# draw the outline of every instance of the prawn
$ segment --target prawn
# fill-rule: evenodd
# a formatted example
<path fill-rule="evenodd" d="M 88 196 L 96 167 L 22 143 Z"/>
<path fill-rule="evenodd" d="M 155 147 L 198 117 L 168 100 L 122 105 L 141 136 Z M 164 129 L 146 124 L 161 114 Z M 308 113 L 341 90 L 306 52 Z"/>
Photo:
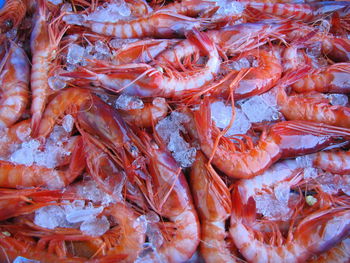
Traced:
<path fill-rule="evenodd" d="M 218 8 L 217 3 L 212 1 L 204 0 L 182 0 L 181 2 L 177 2 L 171 3 L 160 8 L 157 10 L 165 10 L 187 16 L 194 17 L 200 16 L 201 17 L 206 16 L 206 17 L 210 16 L 216 12 Z"/>
<path fill-rule="evenodd" d="M 232 201 L 235 205 L 232 210 L 231 218 L 230 231 L 231 236 L 240 252 L 248 261 L 255 262 L 298 262 L 305 261 L 313 255 L 322 253 L 341 241 L 345 236 L 349 235 L 350 213 L 349 207 L 345 206 L 316 211 L 310 214 L 300 221 L 291 235 L 284 244 L 276 245 L 269 245 L 256 238 L 253 232 L 248 224 L 254 223 L 255 219 L 255 202 L 253 198 L 249 199 L 247 204 L 244 204 L 241 199 L 243 195 L 237 187 L 232 195 Z M 337 229 L 334 229 L 334 224 L 338 225 Z"/>
<path fill-rule="evenodd" d="M 263 132 L 256 146 L 248 139 L 248 147 L 242 150 L 238 150 L 232 141 L 227 138 L 212 124 L 210 108 L 207 99 L 200 106 L 199 110 L 194 112 L 194 119 L 201 148 L 204 153 L 214 165 L 228 176 L 236 178 L 250 178 L 262 173 L 275 162 L 281 158 L 287 158 L 318 151 L 330 145 L 339 143 L 338 139 L 343 140 L 349 139 L 350 130 L 343 128 L 317 123 L 302 121 L 288 121 L 280 122 L 271 126 L 268 131 Z"/>
<path fill-rule="evenodd" d="M 159 120 L 163 119 L 167 115 L 169 106 L 164 98 L 156 97 L 150 103 L 145 103 L 143 108 L 141 109 L 123 110 L 119 109 L 118 111 L 126 122 L 137 127 L 144 128 L 150 128 L 156 125 Z"/>
<path fill-rule="evenodd" d="M 225 222 L 230 216 L 232 206 L 229 191 L 227 187 L 219 176 L 211 166 L 205 162 L 207 162 L 206 157 L 198 150 L 195 162 L 193 164 L 190 175 L 190 183 L 195 205 L 197 209 L 201 223 L 201 235 L 200 252 L 206 262 L 236 262 L 232 251 L 230 251 L 225 240 L 228 234 L 225 229 Z"/>
<path fill-rule="evenodd" d="M 211 81 L 217 73 L 220 67 L 220 59 L 217 50 L 215 46 L 205 33 L 196 31 L 192 34 L 188 34 L 188 38 L 195 42 L 208 57 L 205 67 L 198 70 L 190 71 L 186 72 L 182 75 L 179 73 L 168 70 L 166 71 L 171 77 L 167 76 L 160 70 L 147 64 L 129 64 L 117 66 L 111 66 L 108 70 L 112 73 L 102 74 L 95 73 L 85 69 L 83 72 L 75 72 L 60 74 L 63 76 L 85 79 L 89 81 L 96 81 L 104 88 L 113 92 L 122 92 L 129 95 L 144 97 L 151 97 L 158 96 L 167 98 L 180 97 L 185 93 L 189 91 L 199 90 L 198 89 Z"/>
<path fill-rule="evenodd" d="M 146 37 L 169 38 L 178 36 L 182 36 L 187 32 L 196 28 L 200 28 L 204 23 L 203 19 L 196 19 L 167 11 L 158 11 L 130 20 L 119 20 L 115 22 L 103 22 L 91 20 L 90 18 L 80 14 L 73 14 L 65 15 L 63 19 L 67 24 L 78 24 L 88 28 L 94 32 L 104 35 L 117 37 L 118 38 L 142 38 Z"/>
<path fill-rule="evenodd" d="M 49 71 L 51 62 L 54 58 L 60 41 L 68 27 L 64 27 L 60 32 L 57 32 L 58 18 L 49 24 L 47 22 L 48 15 L 47 13 L 46 0 L 39 0 L 38 3 L 39 7 L 35 17 L 35 24 L 30 38 L 32 57 L 32 67 L 30 84 L 33 98 L 31 107 L 32 119 L 31 127 L 33 134 L 36 134 L 39 127 L 40 122 L 50 90 L 48 82 Z"/>
<path fill-rule="evenodd" d="M 27 9 L 27 5 L 26 7 L 25 1 L 19 0 L 10 0 L 5 2 L 5 6 L 0 9 L 0 33 L 4 33 L 12 29 L 13 28 L 17 28 L 22 21 L 25 16 Z"/>
<path fill-rule="evenodd" d="M 2 82 L 1 88 L 2 92 L 0 102 L 0 128 L 9 127 L 19 119 L 25 110 L 28 103 L 29 91 L 29 61 L 23 49 L 11 41 L 8 53 L 5 57 L 5 63 L 0 77 Z"/>
<path fill-rule="evenodd" d="M 32 137 L 46 138 L 51 132 L 58 119 L 65 113 L 74 113 L 80 109 L 81 105 L 88 103 L 91 99 L 91 93 L 89 90 L 80 88 L 68 88 L 58 92 L 56 96 L 50 101 L 45 110 L 36 133 L 32 133 Z"/>
<path fill-rule="evenodd" d="M 350 108 L 342 106 L 334 105 L 333 106 L 329 104 L 329 100 L 325 98 L 322 94 L 313 93 L 305 95 L 306 94 L 300 94 L 292 95 L 288 96 L 284 88 L 280 87 L 277 90 L 277 103 L 280 110 L 287 120 L 300 120 L 315 121 L 327 124 L 332 125 L 343 127 L 350 128 L 350 123 L 349 119 L 350 113 Z"/>
<path fill-rule="evenodd" d="M 180 168 L 170 154 L 159 141 L 159 144 L 152 143 L 148 134 L 144 132 L 140 132 L 135 142 L 147 159 L 147 170 L 145 173 L 152 183 L 145 182 L 139 177 L 139 185 L 154 211 L 155 211 L 161 216 L 169 219 L 169 221 L 161 223 L 160 229 L 164 229 L 164 241 L 157 249 L 160 262 L 183 262 L 189 259 L 195 252 L 199 243 L 199 229 L 200 225 L 198 219 L 192 200 L 189 187 L 186 181 L 185 177 Z M 156 260 L 156 255 L 150 255 L 152 260 Z"/>
<path fill-rule="evenodd" d="M 315 91 L 319 92 L 338 93 L 350 93 L 350 84 L 348 80 L 350 75 L 350 63 L 337 63 L 327 67 L 317 70 L 295 82 L 291 86 L 293 90 L 299 93 Z"/>
<path fill-rule="evenodd" d="M 320 16 L 336 12 L 348 7 L 350 5 L 346 2 L 326 2 L 304 3 L 265 3 L 249 1 L 241 1 L 245 6 L 246 8 L 255 9 L 265 14 L 267 14 L 287 18 L 291 18 L 297 20 L 301 20 L 306 22 L 314 20 L 320 17 Z"/>
<path fill-rule="evenodd" d="M 0 160 L 0 187 L 14 188 L 21 187 L 27 187 L 46 186 L 51 189 L 59 189 L 69 184 L 77 178 L 85 168 L 85 160 L 82 154 L 82 141 L 78 140 L 75 146 L 69 165 L 68 169 L 66 171 L 62 171 L 37 165 L 28 166 L 21 164 L 16 164 L 11 162 Z"/>

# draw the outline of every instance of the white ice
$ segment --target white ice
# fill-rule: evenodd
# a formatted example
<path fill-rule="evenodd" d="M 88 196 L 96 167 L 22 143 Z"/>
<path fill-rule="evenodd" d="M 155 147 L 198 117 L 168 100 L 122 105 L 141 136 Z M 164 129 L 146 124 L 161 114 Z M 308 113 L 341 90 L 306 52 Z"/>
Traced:
<path fill-rule="evenodd" d="M 256 207 L 257 213 L 258 213 L 262 214 L 265 218 L 275 220 L 286 220 L 290 217 L 291 210 L 286 204 L 284 201 L 282 202 L 276 199 L 274 195 L 272 194 L 266 193 L 262 193 L 264 194 L 254 196 L 255 201 L 256 203 Z"/>
<path fill-rule="evenodd" d="M 109 22 L 111 23 L 116 22 L 120 20 L 131 20 L 133 17 L 131 13 L 131 10 L 124 0 L 116 0 L 109 3 L 105 3 L 104 5 L 100 6 L 92 13 L 87 16 L 87 20 L 98 22 Z"/>
<path fill-rule="evenodd" d="M 254 96 L 248 99 L 241 101 L 237 102 L 241 107 L 242 110 L 248 118 L 250 122 L 255 123 L 266 121 L 275 121 L 280 119 L 281 115 L 277 108 L 270 104 L 274 103 L 272 98 L 269 96 L 265 94 L 257 96 Z"/>
<path fill-rule="evenodd" d="M 345 94 L 339 94 L 333 93 L 335 94 L 328 94 L 327 96 L 329 99 L 331 104 L 333 105 L 346 106 L 348 103 L 348 96 Z"/>
<path fill-rule="evenodd" d="M 219 17 L 219 18 L 223 16 L 232 16 L 242 14 L 243 10 L 244 12 L 244 8 L 243 4 L 237 1 L 227 0 L 217 0 L 215 1 L 220 8 L 218 10 L 214 15 L 214 17 Z"/>
<path fill-rule="evenodd" d="M 74 119 L 72 115 L 68 114 L 66 115 L 65 115 L 62 121 L 62 126 L 67 133 L 71 132 L 73 128 L 74 123 Z"/>
<path fill-rule="evenodd" d="M 90 200 L 95 203 L 101 203 L 101 205 L 106 206 L 107 206 L 112 203 L 116 203 L 113 197 L 104 191 L 97 187 L 97 184 L 92 180 L 86 180 L 88 181 L 81 182 L 77 188 L 77 193 L 83 198 Z M 121 189 L 116 189 L 115 197 L 122 194 L 120 193 Z M 121 187 L 125 184 L 121 182 L 118 186 L 120 185 Z"/>
<path fill-rule="evenodd" d="M 66 219 L 65 218 L 65 210 L 61 207 L 57 205 L 51 205 L 53 206 L 48 206 L 40 208 L 35 212 L 34 223 L 39 226 L 42 227 L 49 229 L 54 229 L 61 226 L 65 223 Z"/>
<path fill-rule="evenodd" d="M 80 230 L 84 233 L 90 236 L 101 236 L 109 230 L 110 226 L 110 224 L 108 220 L 105 216 L 100 217 L 102 218 L 97 218 L 93 217 L 83 222 L 80 227 Z"/>
<path fill-rule="evenodd" d="M 232 116 L 232 108 L 230 104 L 226 105 L 225 105 L 223 101 L 215 101 L 210 105 L 211 107 L 211 117 L 215 122 L 217 127 L 222 129 L 226 128 L 229 124 Z M 235 110 L 235 119 L 232 125 L 226 134 L 228 136 L 236 134 L 245 134 L 251 127 L 251 123 L 241 109 L 240 109 L 236 107 Z"/>
<path fill-rule="evenodd" d="M 58 5 L 62 3 L 62 0 L 47 0 L 50 2 L 55 5 Z"/>
<path fill-rule="evenodd" d="M 19 256 L 18 257 L 17 256 L 13 262 L 14 263 L 40 263 L 40 261 L 29 259 Z"/>
<path fill-rule="evenodd" d="M 72 45 L 69 45 L 67 56 L 67 62 L 70 64 L 75 65 L 79 63 L 83 60 L 85 49 L 85 48 L 79 45 L 75 44 L 70 44 Z"/>
<path fill-rule="evenodd" d="M 145 106 L 144 105 L 143 101 L 139 98 L 132 96 L 127 95 L 125 94 L 121 94 L 117 99 L 115 102 L 115 107 L 116 109 L 127 110 L 141 109 Z"/>
<path fill-rule="evenodd" d="M 188 116 L 182 113 L 174 111 L 169 116 L 158 122 L 156 126 L 156 130 L 158 134 L 167 145 L 168 149 L 171 151 L 174 158 L 180 165 L 182 167 L 187 167 L 191 166 L 195 158 L 196 148 L 192 147 L 185 141 L 181 135 L 181 133 L 186 133 L 186 131 L 182 124 L 184 123 L 188 123 L 190 120 Z"/>

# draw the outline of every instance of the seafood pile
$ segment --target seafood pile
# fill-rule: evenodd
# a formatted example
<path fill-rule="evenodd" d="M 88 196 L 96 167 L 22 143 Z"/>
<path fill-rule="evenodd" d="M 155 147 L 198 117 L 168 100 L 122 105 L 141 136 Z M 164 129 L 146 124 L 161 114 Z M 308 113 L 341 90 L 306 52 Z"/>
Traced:
<path fill-rule="evenodd" d="M 271 262 L 350 262 L 350 105 L 348 99 L 350 88 L 350 2 L 282 1 L 181 0 L 176 2 L 153 0 L 8 0 L 0 10 L 0 56 L 1 60 L 0 135 L 0 262 Z"/>

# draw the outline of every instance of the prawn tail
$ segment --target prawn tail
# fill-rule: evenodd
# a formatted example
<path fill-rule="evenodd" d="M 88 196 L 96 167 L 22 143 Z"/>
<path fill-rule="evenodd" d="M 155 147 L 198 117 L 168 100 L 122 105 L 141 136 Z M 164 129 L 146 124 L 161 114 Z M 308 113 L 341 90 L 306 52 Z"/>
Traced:
<path fill-rule="evenodd" d="M 241 194 L 238 187 L 235 187 L 235 188 L 232 194 L 232 204 L 235 204 L 232 206 L 232 210 L 234 214 L 234 218 L 239 219 L 243 222 L 248 225 L 256 220 L 256 205 L 255 201 L 253 197 L 250 197 L 246 204 L 242 199 Z"/>

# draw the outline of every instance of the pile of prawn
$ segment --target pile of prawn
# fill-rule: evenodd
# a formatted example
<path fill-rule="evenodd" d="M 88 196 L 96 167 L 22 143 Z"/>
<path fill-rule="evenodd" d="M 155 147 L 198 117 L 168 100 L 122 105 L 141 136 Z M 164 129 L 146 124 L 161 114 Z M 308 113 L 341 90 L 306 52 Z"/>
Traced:
<path fill-rule="evenodd" d="M 350 262 L 350 107 L 348 96 L 350 86 L 350 2 L 337 1 L 296 3 L 288 0 L 223 1 L 205 0 L 160 1 L 156 0 L 60 0 L 8 0 L 0 10 L 0 256 L 0 262 L 301 262 Z M 270 119 L 258 119 L 257 113 L 264 110 L 261 103 L 263 97 L 269 97 L 276 114 Z M 253 102 L 249 128 L 243 131 L 242 111 Z M 215 115 L 214 105 L 222 105 L 218 119 Z"/>

